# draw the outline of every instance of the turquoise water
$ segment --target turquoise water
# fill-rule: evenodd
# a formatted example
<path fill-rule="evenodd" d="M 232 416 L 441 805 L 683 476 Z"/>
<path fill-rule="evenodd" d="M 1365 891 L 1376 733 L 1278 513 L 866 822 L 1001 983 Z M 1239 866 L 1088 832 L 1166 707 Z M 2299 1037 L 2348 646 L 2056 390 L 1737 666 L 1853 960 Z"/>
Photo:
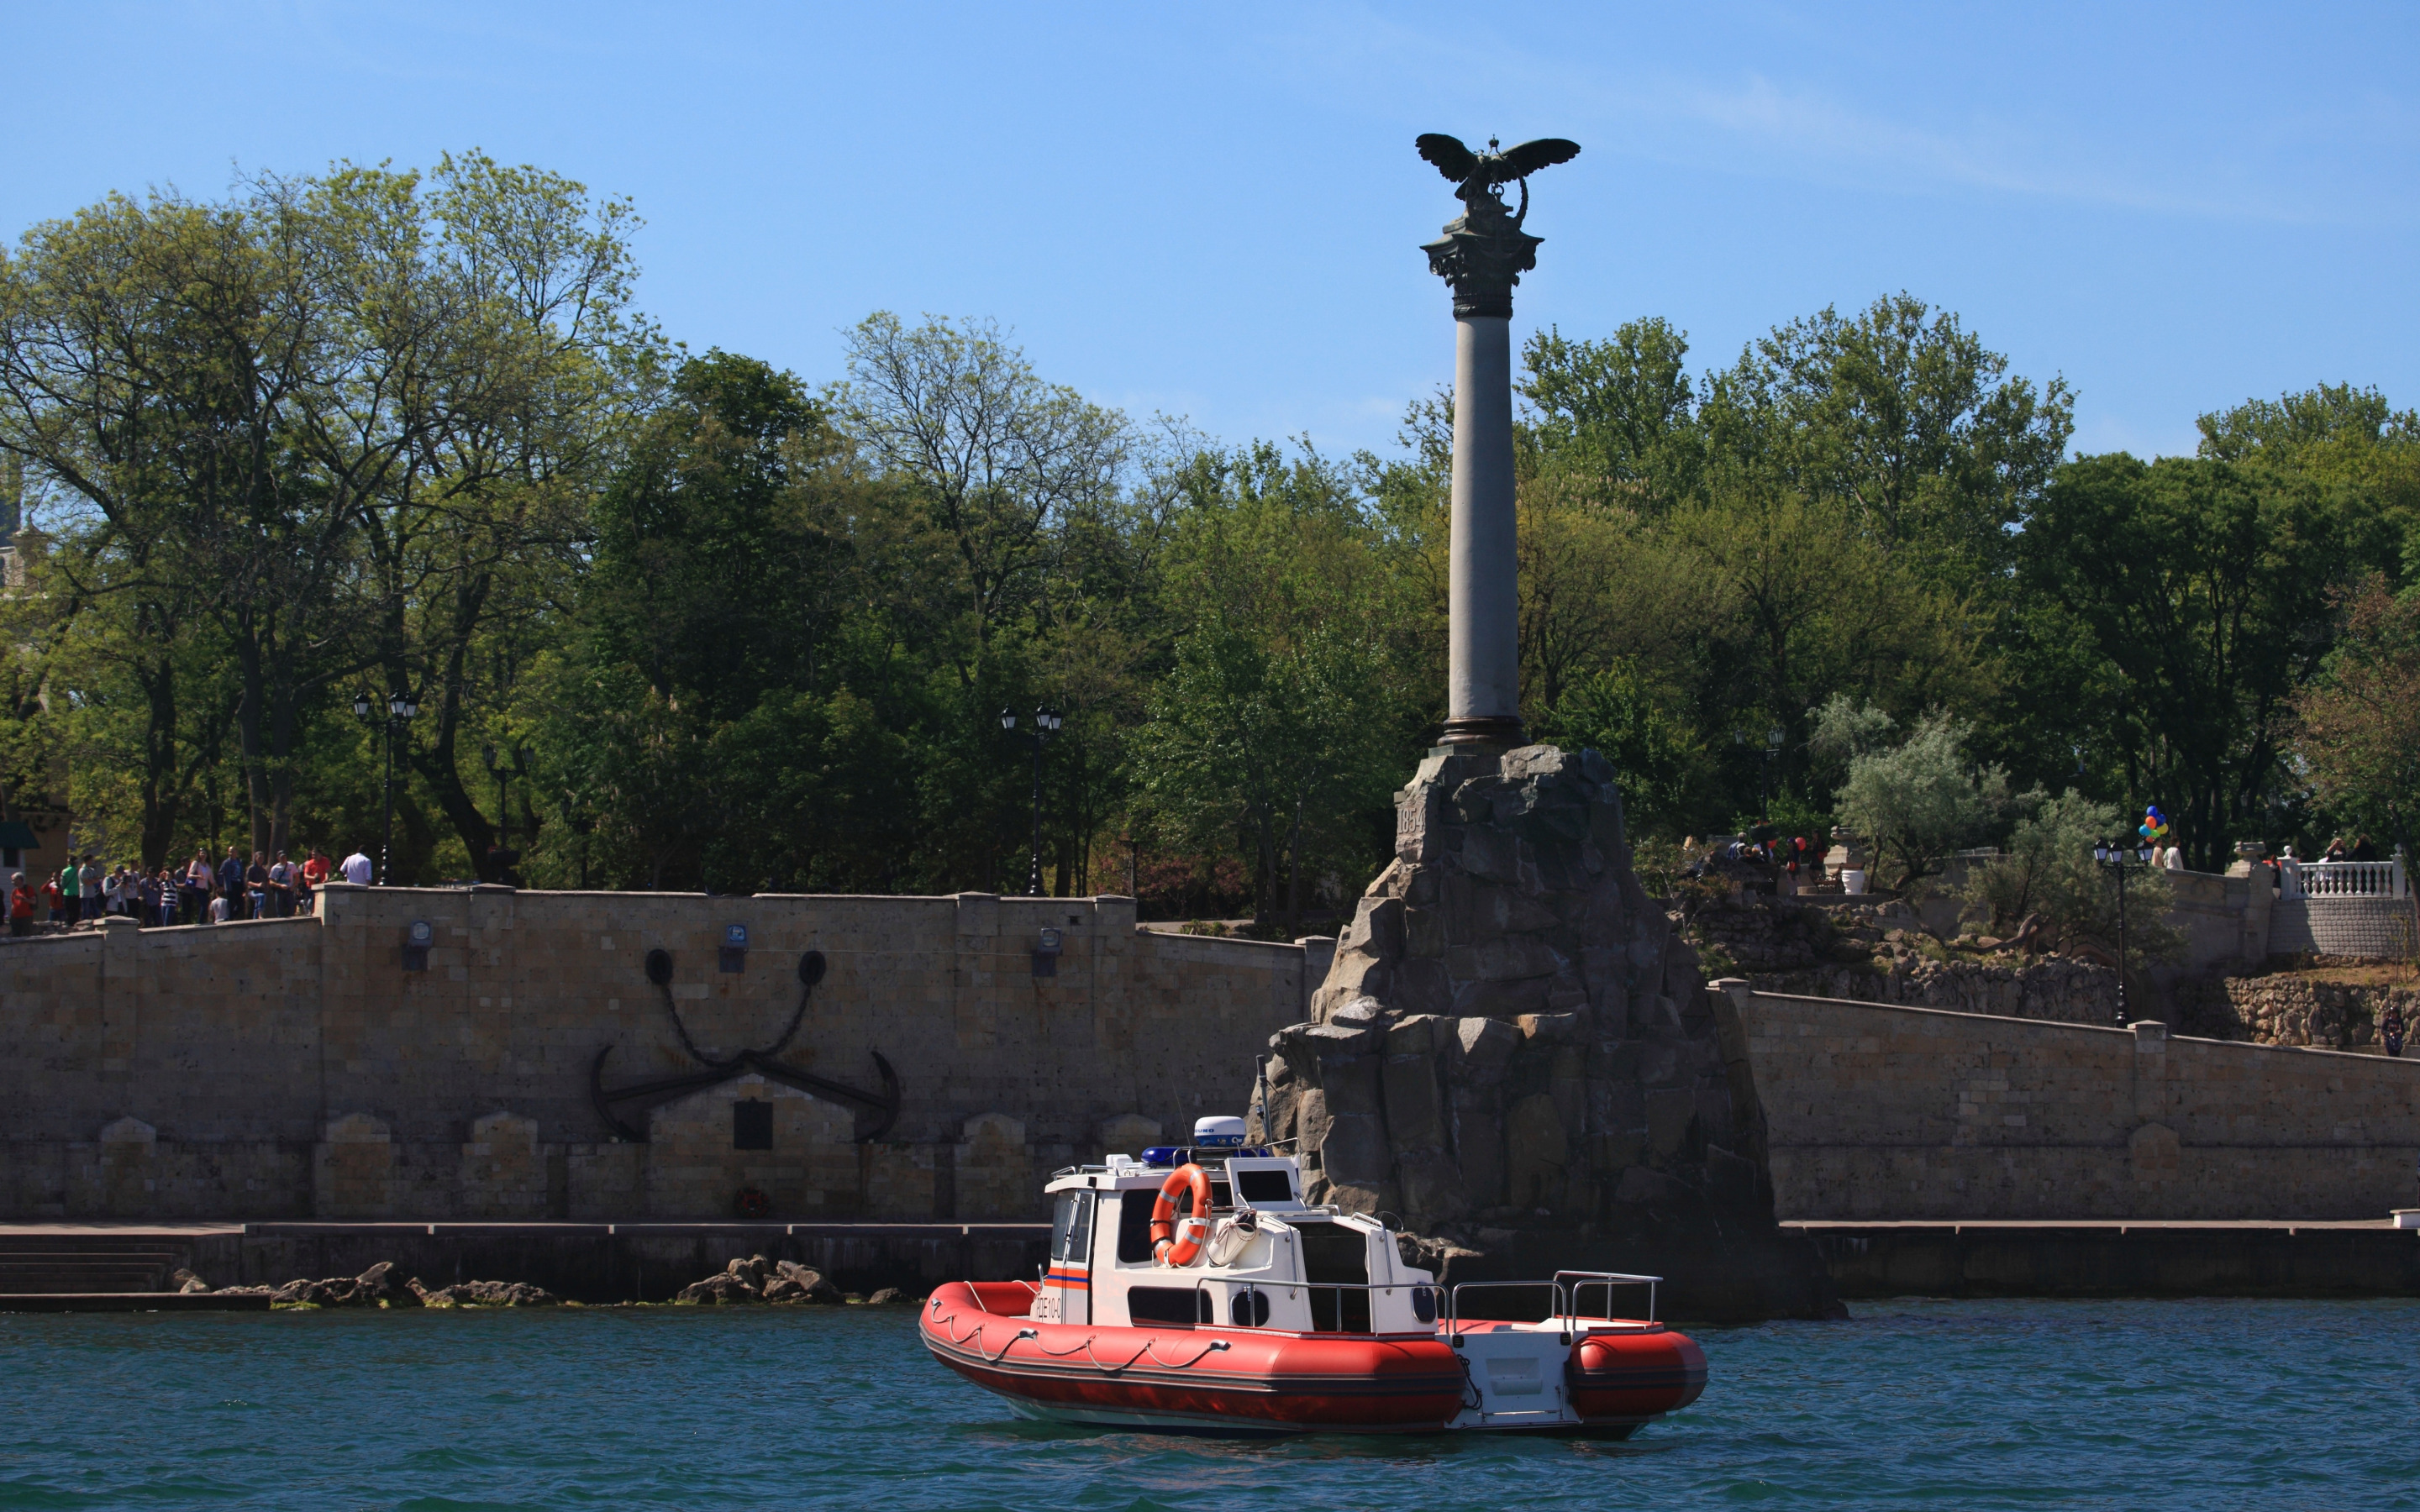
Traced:
<path fill-rule="evenodd" d="M 1860 1304 L 1854 1322 L 1696 1330 L 1710 1361 L 1710 1387 L 1699 1405 L 1621 1444 L 1477 1437 L 1241 1443 L 1075 1431 L 1025 1424 L 923 1355 L 907 1310 L 674 1310 L 144 1316 L 0 1316 L 0 1508 L 729 1507 L 1219 1509 L 1854 1506 L 1931 1508 L 2358 1508 L 2420 1506 L 2420 1303 L 1905 1303 Z"/>

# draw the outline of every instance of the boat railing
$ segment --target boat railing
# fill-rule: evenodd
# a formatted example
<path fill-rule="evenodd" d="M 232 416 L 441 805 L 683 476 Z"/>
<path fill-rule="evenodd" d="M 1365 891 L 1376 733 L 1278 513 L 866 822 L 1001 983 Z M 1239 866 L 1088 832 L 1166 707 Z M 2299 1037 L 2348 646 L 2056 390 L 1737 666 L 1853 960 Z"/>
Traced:
<path fill-rule="evenodd" d="M 1643 1323 L 1654 1322 L 1655 1290 L 1662 1277 L 1618 1273 L 1560 1271 L 1550 1280 L 1470 1281 L 1458 1283 L 1447 1289 L 1444 1330 L 1450 1343 L 1461 1344 L 1461 1322 L 1460 1294 L 1466 1290 L 1530 1288 L 1549 1288 L 1553 1294 L 1553 1309 L 1550 1315 L 1567 1343 L 1583 1320 L 1593 1323 L 1599 1319 L 1579 1312 L 1579 1295 L 1586 1287 L 1604 1286 L 1607 1296 L 1603 1321 L 1613 1322 L 1611 1301 L 1612 1287 L 1625 1285 L 1644 1285 L 1649 1288 L 1648 1308 Z"/>
<path fill-rule="evenodd" d="M 1569 1304 L 1561 1315 L 1570 1323 L 1580 1319 L 1580 1295 L 1584 1288 L 1602 1286 L 1606 1288 L 1606 1312 L 1602 1316 L 1609 1320 L 1612 1317 L 1612 1288 L 1617 1286 L 1646 1286 L 1648 1292 L 1648 1306 L 1641 1321 L 1655 1321 L 1656 1291 L 1662 1277 L 1643 1274 L 1585 1271 L 1558 1271 L 1553 1282 Z"/>

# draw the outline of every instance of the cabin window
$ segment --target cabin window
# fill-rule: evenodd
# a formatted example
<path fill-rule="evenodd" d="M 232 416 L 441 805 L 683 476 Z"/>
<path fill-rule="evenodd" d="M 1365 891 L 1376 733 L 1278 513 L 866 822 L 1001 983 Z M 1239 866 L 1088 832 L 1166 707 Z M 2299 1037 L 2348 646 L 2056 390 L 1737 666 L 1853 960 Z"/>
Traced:
<path fill-rule="evenodd" d="M 1094 1211 L 1094 1193 L 1088 1191 L 1062 1192 L 1056 1196 L 1050 1257 L 1054 1260 L 1085 1261 L 1089 1256 Z"/>
<path fill-rule="evenodd" d="M 1314 1332 L 1372 1332 L 1367 1238 L 1359 1229 L 1323 1220 L 1292 1222 L 1299 1239 Z"/>
<path fill-rule="evenodd" d="M 1205 1289 L 1194 1288 L 1133 1287 L 1127 1292 L 1130 1320 L 1134 1324 L 1153 1323 L 1167 1326 L 1187 1327 L 1214 1322 L 1210 1301 Z"/>
<path fill-rule="evenodd" d="M 1290 1176 L 1283 1169 L 1247 1169 L 1232 1173 L 1235 1188 L 1246 1204 L 1288 1203 L 1295 1200 Z"/>
<path fill-rule="evenodd" d="M 744 1150 L 770 1150 L 773 1147 L 772 1103 L 760 1100 L 743 1100 L 733 1103 L 734 1126 L 733 1149 Z"/>
<path fill-rule="evenodd" d="M 1121 1196 L 1116 1257 L 1120 1262 L 1128 1264 L 1148 1263 L 1154 1258 L 1149 1231 L 1156 1193 L 1137 1190 Z"/>

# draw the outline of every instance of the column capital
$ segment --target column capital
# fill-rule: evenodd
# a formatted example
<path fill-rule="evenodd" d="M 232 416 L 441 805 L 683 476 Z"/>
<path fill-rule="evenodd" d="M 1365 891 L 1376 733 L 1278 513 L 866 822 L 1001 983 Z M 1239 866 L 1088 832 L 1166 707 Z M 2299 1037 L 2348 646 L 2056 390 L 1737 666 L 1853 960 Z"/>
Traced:
<path fill-rule="evenodd" d="M 1442 238 L 1423 245 L 1433 271 L 1453 285 L 1455 317 L 1487 316 L 1509 317 L 1512 313 L 1512 291 L 1521 273 L 1536 267 L 1536 250 L 1544 239 L 1520 230 L 1519 220 L 1507 211 L 1500 202 L 1488 195 L 1470 212 L 1446 224 Z"/>

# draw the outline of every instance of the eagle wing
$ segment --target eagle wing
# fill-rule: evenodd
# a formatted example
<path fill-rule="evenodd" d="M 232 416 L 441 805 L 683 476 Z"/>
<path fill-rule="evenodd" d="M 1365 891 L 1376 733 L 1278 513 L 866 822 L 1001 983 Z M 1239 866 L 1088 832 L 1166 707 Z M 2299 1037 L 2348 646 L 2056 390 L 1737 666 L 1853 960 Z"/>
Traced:
<path fill-rule="evenodd" d="M 1446 178 L 1458 182 L 1467 177 L 1479 162 L 1476 156 L 1458 139 L 1442 133 L 1424 133 L 1416 138 L 1416 147 L 1420 157 L 1438 168 Z"/>
<path fill-rule="evenodd" d="M 1524 143 L 1504 152 L 1501 157 L 1516 177 L 1524 177 L 1544 167 L 1565 162 L 1578 155 L 1581 149 L 1576 143 L 1561 138 L 1545 138 Z"/>

